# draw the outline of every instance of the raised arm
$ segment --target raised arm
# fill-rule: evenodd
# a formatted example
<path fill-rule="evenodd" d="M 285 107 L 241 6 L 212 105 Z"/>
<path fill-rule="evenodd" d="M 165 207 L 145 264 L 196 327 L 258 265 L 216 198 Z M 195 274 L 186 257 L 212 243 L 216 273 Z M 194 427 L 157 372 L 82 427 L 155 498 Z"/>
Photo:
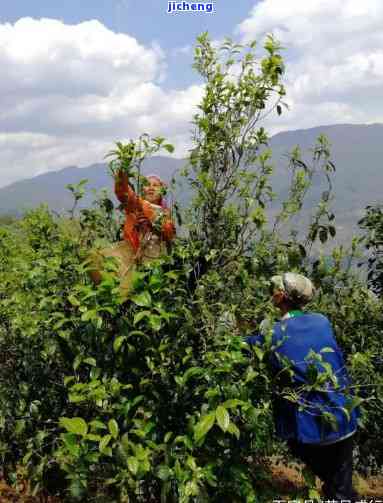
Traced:
<path fill-rule="evenodd" d="M 139 198 L 134 191 L 130 183 L 127 175 L 123 172 L 118 172 L 115 181 L 115 193 L 120 202 L 126 206 L 132 209 L 136 208 L 139 204 Z"/>

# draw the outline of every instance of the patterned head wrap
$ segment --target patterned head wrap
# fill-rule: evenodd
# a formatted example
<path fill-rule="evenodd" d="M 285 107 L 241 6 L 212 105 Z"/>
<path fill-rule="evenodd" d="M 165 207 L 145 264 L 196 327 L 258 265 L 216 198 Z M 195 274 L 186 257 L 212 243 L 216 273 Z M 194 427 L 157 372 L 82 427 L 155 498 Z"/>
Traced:
<path fill-rule="evenodd" d="M 303 305 L 311 301 L 314 295 L 315 291 L 314 287 L 310 279 L 300 274 L 288 272 L 282 275 L 273 276 L 270 281 L 273 287 L 284 292 L 289 300 L 300 305 Z"/>

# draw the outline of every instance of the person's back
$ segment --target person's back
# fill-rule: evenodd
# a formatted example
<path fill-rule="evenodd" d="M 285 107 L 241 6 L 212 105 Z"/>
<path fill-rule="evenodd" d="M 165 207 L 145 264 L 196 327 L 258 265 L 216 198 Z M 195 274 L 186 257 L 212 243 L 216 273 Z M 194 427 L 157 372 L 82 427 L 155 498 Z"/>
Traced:
<path fill-rule="evenodd" d="M 296 404 L 283 398 L 278 400 L 280 407 L 285 408 L 289 417 L 293 416 L 293 421 L 289 425 L 279 414 L 276 420 L 277 431 L 284 439 L 292 439 L 305 443 L 320 443 L 336 441 L 347 436 L 356 430 L 357 411 L 348 412 L 350 399 L 347 390 L 350 383 L 342 354 L 335 340 L 330 322 L 324 315 L 313 313 L 299 313 L 299 315 L 290 317 L 275 324 L 273 330 L 273 343 L 275 347 L 271 359 L 275 372 L 280 374 L 283 368 L 290 369 L 289 375 L 293 388 L 311 383 L 313 373 L 323 374 L 327 371 L 328 375 L 320 390 L 302 391 Z"/>
<path fill-rule="evenodd" d="M 273 325 L 272 330 L 270 361 L 276 381 L 274 404 L 274 414 L 277 434 L 287 442 L 292 452 L 309 466 L 318 477 L 324 482 L 323 489 L 325 497 L 338 500 L 352 500 L 355 496 L 352 487 L 353 436 L 356 430 L 358 411 L 351 407 L 352 398 L 349 391 L 350 382 L 341 352 L 335 340 L 330 321 L 324 315 L 313 313 L 305 313 L 300 309 L 313 298 L 314 288 L 310 280 L 302 275 L 294 273 L 286 273 L 271 278 L 273 304 L 281 311 L 282 319 Z M 267 323 L 261 325 L 259 334 L 246 337 L 248 344 L 264 345 L 266 339 Z"/>

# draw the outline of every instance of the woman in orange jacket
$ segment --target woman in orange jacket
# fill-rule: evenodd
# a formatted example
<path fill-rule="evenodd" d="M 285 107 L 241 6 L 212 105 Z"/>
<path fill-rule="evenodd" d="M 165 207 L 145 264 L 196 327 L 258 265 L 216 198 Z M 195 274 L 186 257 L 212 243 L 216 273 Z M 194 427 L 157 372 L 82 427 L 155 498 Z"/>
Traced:
<path fill-rule="evenodd" d="M 154 258 L 158 257 L 161 253 L 164 244 L 171 242 L 175 235 L 175 227 L 171 219 L 169 210 L 163 197 L 163 193 L 165 186 L 164 182 L 158 177 L 150 174 L 147 178 L 147 183 L 143 188 L 143 197 L 137 195 L 129 182 L 128 176 L 123 172 L 119 172 L 116 177 L 115 182 L 115 192 L 117 197 L 124 207 L 125 215 L 125 221 L 123 235 L 124 239 L 129 243 L 134 254 L 135 259 Z"/>
<path fill-rule="evenodd" d="M 147 263 L 167 253 L 167 246 L 175 236 L 175 227 L 170 216 L 170 212 L 162 195 L 165 187 L 164 183 L 159 177 L 152 175 L 147 177 L 148 182 L 143 188 L 143 197 L 138 196 L 129 182 L 128 176 L 123 172 L 118 172 L 115 178 L 115 192 L 117 197 L 122 204 L 126 215 L 123 232 L 123 241 L 101 250 L 95 250 L 91 255 L 93 266 L 90 274 L 97 285 L 102 279 L 104 257 L 115 257 L 119 264 L 118 275 L 120 279 L 120 292 L 124 298 L 128 298 L 132 283 L 133 274 L 138 263 Z"/>

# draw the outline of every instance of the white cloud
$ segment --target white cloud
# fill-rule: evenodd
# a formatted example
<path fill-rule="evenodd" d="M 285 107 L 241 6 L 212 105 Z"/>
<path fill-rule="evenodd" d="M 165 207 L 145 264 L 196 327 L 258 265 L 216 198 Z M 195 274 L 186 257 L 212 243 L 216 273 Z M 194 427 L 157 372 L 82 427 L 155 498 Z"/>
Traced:
<path fill-rule="evenodd" d="M 189 44 L 183 46 L 174 48 L 171 52 L 173 56 L 179 56 L 177 55 L 183 56 L 192 54 L 193 50 L 193 46 Z"/>
<path fill-rule="evenodd" d="M 189 46 L 174 49 L 167 55 L 156 45 L 146 46 L 127 34 L 115 33 L 96 20 L 69 25 L 58 20 L 23 18 L 12 24 L 0 24 L 0 92 L 2 105 L 0 111 L 0 186 L 38 173 L 71 165 L 85 165 L 100 161 L 115 141 L 137 136 L 143 132 L 167 136 L 178 148 L 175 155 L 182 156 L 189 147 L 191 127 L 190 121 L 202 94 L 202 86 L 193 85 L 181 90 L 166 90 L 162 84 L 167 68 L 167 57 L 189 53 Z M 271 132 L 343 122 L 383 122 L 383 112 L 380 107 L 383 72 L 383 2 L 379 0 L 262 0 L 256 3 L 248 18 L 236 28 L 241 40 L 260 39 L 272 32 L 283 44 L 287 66 L 286 83 L 290 110 L 279 117 L 267 118 L 266 123 Z M 125 0 L 120 0 L 121 8 L 126 7 Z"/>
<path fill-rule="evenodd" d="M 379 106 L 382 95 L 383 61 L 383 2 L 379 0 L 328 0 L 263 0 L 254 6 L 249 17 L 238 26 L 237 32 L 244 41 L 263 39 L 266 34 L 271 33 L 279 40 L 285 49 L 284 54 L 287 65 L 286 82 L 288 102 L 292 110 L 279 119 L 268 121 L 273 130 L 290 129 L 343 122 L 383 122 L 383 110 Z"/>
<path fill-rule="evenodd" d="M 201 95 L 201 87 L 192 86 L 184 90 L 165 91 L 161 86 L 166 66 L 165 56 L 159 46 L 144 47 L 129 35 L 114 33 L 96 20 L 69 25 L 55 19 L 42 19 L 22 18 L 14 24 L 0 24 L 0 65 L 2 72 L 0 91 L 2 98 L 2 107 L 0 111 L 0 186 L 51 169 L 57 169 L 71 164 L 82 165 L 102 161 L 104 155 L 112 145 L 114 140 L 135 137 L 144 132 L 169 136 L 171 140 L 179 139 L 179 156 L 187 146 L 191 119 L 195 106 Z"/>

